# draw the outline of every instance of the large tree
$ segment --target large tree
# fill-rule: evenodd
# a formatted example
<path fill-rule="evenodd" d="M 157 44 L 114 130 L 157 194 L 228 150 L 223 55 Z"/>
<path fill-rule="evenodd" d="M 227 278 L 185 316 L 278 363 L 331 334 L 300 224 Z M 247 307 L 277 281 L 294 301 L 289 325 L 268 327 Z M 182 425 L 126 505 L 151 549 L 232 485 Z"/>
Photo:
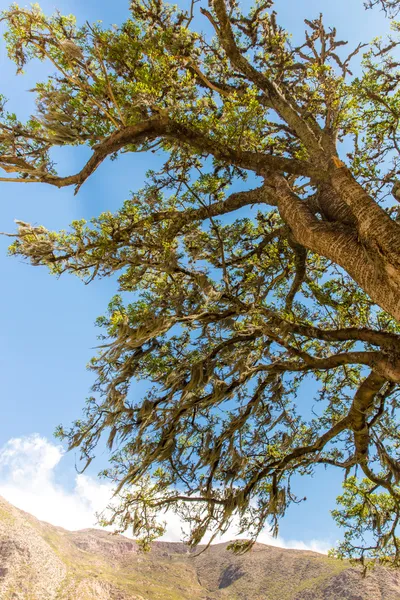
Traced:
<path fill-rule="evenodd" d="M 24 124 L 3 106 L 0 128 L 0 167 L 6 172 L 1 182 L 25 184 L 44 183 L 57 187 L 74 186 L 76 192 L 108 156 L 114 160 L 120 152 L 159 152 L 164 164 L 115 214 L 105 212 L 88 223 L 80 221 L 59 233 L 21 222 L 11 252 L 58 275 L 71 272 L 88 281 L 118 273 L 121 293 L 111 300 L 107 315 L 99 319 L 104 341 L 91 366 L 98 377 L 83 417 L 69 431 L 59 430 L 89 463 L 103 433 L 113 451 L 108 475 L 116 482 L 120 501 L 109 519 L 122 531 L 128 527 L 148 541 L 161 532 L 157 515 L 168 507 L 190 523 L 190 543 L 197 544 L 207 531 L 224 531 L 234 518 L 253 541 L 267 522 L 274 527 L 296 496 L 291 484 L 294 474 L 309 475 L 320 465 L 343 470 L 346 486 L 334 516 L 347 529 L 338 554 L 362 559 L 369 556 L 400 564 L 400 541 L 396 536 L 400 513 L 398 410 L 400 406 L 400 181 L 400 74 L 398 29 L 394 21 L 392 37 L 348 50 L 321 18 L 307 20 L 304 40 L 296 45 L 280 24 L 271 0 L 261 0 L 245 15 L 235 1 L 211 0 L 209 6 L 193 2 L 186 11 L 171 7 L 158 0 L 133 0 L 130 18 L 121 26 L 106 30 L 98 24 L 78 27 L 72 17 L 44 15 L 37 5 L 30 10 L 13 5 L 6 13 L 8 53 L 20 72 L 31 58 L 49 62 L 54 72 L 46 82 L 36 84 L 37 112 Z M 80 172 L 59 177 L 50 150 L 59 145 L 88 145 L 93 153 Z M 313 390 L 319 403 L 311 420 L 302 409 L 302 395 Z M 138 378 L 153 383 L 143 398 L 136 399 L 129 387 Z M 399 6 L 398 0 L 368 2 L 394 16 Z M 256 182 L 253 190 L 245 187 L 249 175 Z M 351 73 L 351 59 L 356 60 L 357 77 Z"/>

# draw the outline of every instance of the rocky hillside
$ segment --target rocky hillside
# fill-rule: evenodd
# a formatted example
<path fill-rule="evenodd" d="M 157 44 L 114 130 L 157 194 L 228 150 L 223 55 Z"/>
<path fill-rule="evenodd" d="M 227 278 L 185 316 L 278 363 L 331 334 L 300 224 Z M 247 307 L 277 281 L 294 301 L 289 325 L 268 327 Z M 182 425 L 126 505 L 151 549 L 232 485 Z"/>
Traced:
<path fill-rule="evenodd" d="M 312 552 L 281 549 L 257 544 L 251 552 L 237 557 L 226 549 L 226 544 L 214 545 L 198 557 L 194 557 L 182 543 L 154 543 L 151 553 L 141 554 L 132 540 L 97 530 L 71 532 L 46 524 L 15 508 L 0 498 L 0 600 L 229 600 L 400 600 L 400 573 L 379 568 L 363 580 L 358 571 L 348 565 Z"/>

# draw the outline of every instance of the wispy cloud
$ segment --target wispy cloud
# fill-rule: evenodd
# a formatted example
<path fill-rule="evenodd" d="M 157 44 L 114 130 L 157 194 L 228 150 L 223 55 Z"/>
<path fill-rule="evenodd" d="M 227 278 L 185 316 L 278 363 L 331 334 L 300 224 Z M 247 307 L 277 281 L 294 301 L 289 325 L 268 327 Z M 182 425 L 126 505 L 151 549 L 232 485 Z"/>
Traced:
<path fill-rule="evenodd" d="M 39 519 L 67 529 L 74 530 L 96 526 L 95 513 L 103 510 L 111 500 L 112 486 L 86 474 L 75 474 L 71 490 L 56 481 L 56 468 L 62 469 L 63 448 L 36 434 L 25 437 L 10 439 L 0 450 L 0 495 L 17 507 L 33 515 Z M 307 543 L 297 540 L 286 540 L 280 537 L 275 538 L 266 530 L 259 537 L 259 542 L 285 548 L 294 548 L 326 553 L 331 544 L 323 540 L 313 540 Z M 168 513 L 162 516 L 167 523 L 167 531 L 163 539 L 170 541 L 179 541 L 182 536 L 182 524 L 177 516 L 172 513 Z M 218 542 L 231 540 L 238 537 L 234 527 L 214 541 Z"/>

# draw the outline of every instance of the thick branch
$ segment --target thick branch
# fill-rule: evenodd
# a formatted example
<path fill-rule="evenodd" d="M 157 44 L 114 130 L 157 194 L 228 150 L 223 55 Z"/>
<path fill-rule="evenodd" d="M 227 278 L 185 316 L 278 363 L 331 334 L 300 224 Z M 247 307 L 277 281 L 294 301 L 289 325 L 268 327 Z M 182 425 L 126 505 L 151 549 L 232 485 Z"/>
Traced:
<path fill-rule="evenodd" d="M 44 174 L 36 179 L 21 179 L 20 182 L 30 182 L 34 181 L 47 183 L 60 187 L 75 185 L 78 189 L 107 157 L 129 145 L 138 145 L 159 138 L 171 140 L 177 143 L 184 143 L 203 153 L 212 155 L 217 159 L 253 171 L 259 175 L 263 175 L 270 170 L 280 173 L 288 173 L 322 179 L 323 175 L 309 162 L 256 152 L 244 151 L 228 147 L 207 136 L 201 132 L 179 123 L 174 122 L 166 116 L 160 115 L 137 124 L 126 127 L 114 133 L 109 137 L 95 146 L 93 155 L 79 173 L 65 177 L 60 177 Z M 2 181 L 9 181 L 5 177 Z"/>
<path fill-rule="evenodd" d="M 347 204 L 357 220 L 359 235 L 367 245 L 374 245 L 378 251 L 387 259 L 388 265 L 387 275 L 396 283 L 400 294 L 400 260 L 399 256 L 400 240 L 400 225 L 392 220 L 386 212 L 377 204 L 354 178 L 345 165 L 338 160 L 331 160 L 331 166 L 330 178 L 333 187 L 337 193 Z"/>
<path fill-rule="evenodd" d="M 285 308 L 288 312 L 292 310 L 292 306 L 296 293 L 300 290 L 301 286 L 305 279 L 306 273 L 306 266 L 307 252 L 303 246 L 295 242 L 289 238 L 289 243 L 294 251 L 295 257 L 295 276 L 292 283 L 291 287 L 286 298 L 285 304 Z"/>
<path fill-rule="evenodd" d="M 393 333 L 364 328 L 347 328 L 332 330 L 325 330 L 309 325 L 305 325 L 288 321 L 269 309 L 261 307 L 260 309 L 268 318 L 273 323 L 278 325 L 284 331 L 310 338 L 318 339 L 323 341 L 332 342 L 351 341 L 351 340 L 364 342 L 381 348 L 400 353 L 400 336 Z"/>
<path fill-rule="evenodd" d="M 323 133 L 315 121 L 312 127 L 301 117 L 291 103 L 288 102 L 275 83 L 271 81 L 261 72 L 256 69 L 243 55 L 240 51 L 236 43 L 230 20 L 226 10 L 225 0 L 213 0 L 213 6 L 219 22 L 215 23 L 214 19 L 210 19 L 215 29 L 221 43 L 233 66 L 245 75 L 267 94 L 269 100 L 274 108 L 285 122 L 294 130 L 305 144 L 308 149 L 312 151 L 317 155 L 321 155 L 322 149 L 318 137 L 322 137 Z M 210 18 L 208 11 L 202 10 L 203 13 Z"/>
<path fill-rule="evenodd" d="M 358 388 L 349 412 L 350 427 L 354 433 L 354 440 L 356 451 L 356 456 L 358 464 L 368 464 L 368 451 L 370 438 L 369 429 L 367 422 L 367 418 L 373 409 L 375 398 L 387 381 L 384 377 L 376 372 L 372 371 Z"/>
<path fill-rule="evenodd" d="M 303 361 L 278 361 L 270 365 L 261 365 L 254 367 L 253 372 L 272 372 L 276 373 L 287 372 L 303 372 L 334 369 L 344 365 L 355 364 L 369 366 L 387 380 L 400 383 L 400 362 L 397 357 L 393 360 L 379 352 L 359 351 L 338 353 L 325 358 L 317 358 L 303 352 L 297 351 Z"/>
<path fill-rule="evenodd" d="M 292 192 L 286 180 L 278 175 L 272 173 L 268 181 L 271 185 L 271 194 L 277 198 L 279 211 L 283 219 L 289 226 L 297 242 L 317 253 L 324 256 L 344 268 L 355 281 L 368 293 L 372 300 L 400 322 L 400 306 L 399 299 L 400 287 L 385 267 L 385 263 L 381 254 L 373 249 L 369 249 L 360 242 L 357 231 L 352 227 L 338 223 L 323 222 L 319 221 L 304 202 Z M 382 212 L 377 204 L 376 209 Z"/>

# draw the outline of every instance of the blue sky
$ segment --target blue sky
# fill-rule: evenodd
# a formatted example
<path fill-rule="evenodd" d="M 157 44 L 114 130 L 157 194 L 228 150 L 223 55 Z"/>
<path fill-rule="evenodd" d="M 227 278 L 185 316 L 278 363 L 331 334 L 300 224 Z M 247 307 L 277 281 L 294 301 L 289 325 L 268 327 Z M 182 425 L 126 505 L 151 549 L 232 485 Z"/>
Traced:
<path fill-rule="evenodd" d="M 60 422 L 66 425 L 79 416 L 94 377 L 84 367 L 94 353 L 97 331 L 94 325 L 95 318 L 103 313 L 110 298 L 117 290 L 113 280 L 96 281 L 87 286 L 71 275 L 56 280 L 44 270 L 31 267 L 14 258 L 7 257 L 8 238 L 0 237 L 0 270 L 3 287 L 0 297 L 0 388 L 1 392 L 0 451 L 0 493 L 41 517 L 47 500 L 55 490 L 65 496 L 76 494 L 77 484 L 73 454 L 63 456 L 60 450 L 54 450 L 53 431 Z M 139 154 L 122 156 L 118 161 L 104 163 L 74 197 L 72 189 L 58 190 L 49 186 L 1 183 L 0 231 L 12 232 L 15 228 L 14 219 L 45 225 L 49 229 L 66 228 L 72 220 L 94 216 L 105 210 L 116 210 L 132 191 L 143 186 L 146 169 L 157 167 L 157 156 Z M 303 19 L 316 17 L 322 11 L 326 23 L 336 26 L 341 39 L 349 40 L 349 48 L 388 31 L 389 23 L 379 11 L 363 11 L 362 0 L 278 0 L 275 7 L 281 20 L 297 41 L 304 30 Z M 331 545 L 339 535 L 328 512 L 340 490 L 339 473 L 321 470 L 316 478 L 299 481 L 298 496 L 308 496 L 308 502 L 292 508 L 281 526 L 281 536 L 287 540 L 302 540 L 305 544 L 318 539 Z M 34 63 L 27 66 L 26 75 L 16 77 L 14 67 L 7 58 L 3 42 L 0 47 L 0 91 L 10 99 L 9 107 L 21 117 L 27 116 L 32 109 L 32 95 L 28 92 L 46 73 L 45 66 Z M 45 12 L 53 12 L 56 8 L 65 13 L 74 13 L 80 21 L 101 19 L 105 25 L 122 22 L 128 15 L 128 0 L 45 0 L 40 3 Z M 57 151 L 60 172 L 70 174 L 79 170 L 87 155 L 86 149 L 72 150 Z M 96 487 L 95 473 L 105 465 L 106 455 L 102 454 L 89 472 L 92 497 L 104 497 L 104 488 Z M 46 483 L 38 490 L 39 472 L 45 462 Z M 72 527 L 84 526 L 86 521 L 78 521 L 66 523 Z M 8 8 L 9 2 L 0 0 L 0 9 Z M 57 514 L 48 518 L 63 524 Z M 78 505 L 69 505 L 71 511 L 79 511 Z M 32 465 L 22 477 L 24 466 Z M 20 445 L 9 442 L 19 438 Z"/>

